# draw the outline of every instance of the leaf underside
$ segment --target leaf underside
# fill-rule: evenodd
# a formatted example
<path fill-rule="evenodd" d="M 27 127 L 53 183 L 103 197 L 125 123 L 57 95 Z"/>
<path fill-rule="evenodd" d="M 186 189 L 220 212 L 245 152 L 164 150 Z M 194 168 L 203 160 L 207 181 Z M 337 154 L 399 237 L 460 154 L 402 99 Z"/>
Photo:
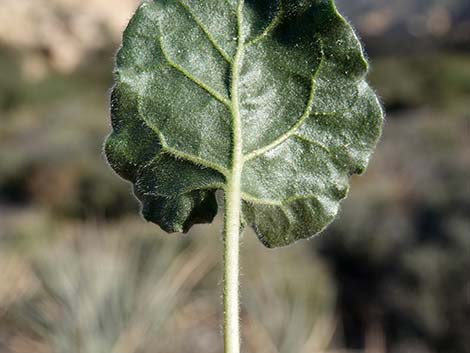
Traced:
<path fill-rule="evenodd" d="M 368 67 L 358 40 L 349 24 L 338 13 L 332 0 L 213 0 L 155 0 L 145 2 L 140 6 L 124 33 L 122 46 L 117 55 L 114 86 L 111 99 L 112 132 L 106 141 L 105 150 L 109 163 L 119 175 L 133 183 L 136 196 L 143 203 L 143 216 L 168 232 L 185 232 L 195 223 L 211 222 L 217 212 L 216 189 L 224 190 L 233 169 L 234 111 L 238 113 L 241 124 L 241 144 L 243 151 L 242 181 L 242 224 L 253 227 L 261 241 L 268 247 L 278 247 L 315 235 L 327 226 L 337 214 L 340 200 L 347 196 L 350 175 L 364 171 L 381 133 L 383 114 L 376 96 L 365 80 Z"/>

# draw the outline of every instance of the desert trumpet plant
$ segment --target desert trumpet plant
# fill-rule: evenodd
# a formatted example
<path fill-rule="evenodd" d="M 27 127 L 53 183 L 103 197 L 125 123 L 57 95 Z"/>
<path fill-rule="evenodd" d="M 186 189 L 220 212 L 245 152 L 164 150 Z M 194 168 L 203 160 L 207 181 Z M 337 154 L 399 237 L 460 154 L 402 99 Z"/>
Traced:
<path fill-rule="evenodd" d="M 114 86 L 111 101 L 113 133 L 107 139 L 105 148 L 109 163 L 118 174 L 133 183 L 136 196 L 141 201 L 143 217 L 169 232 L 187 232 L 193 224 L 211 222 L 217 213 L 216 190 L 223 190 L 225 195 L 224 262 L 225 353 L 239 353 L 239 253 L 240 233 L 245 227 L 252 226 L 261 242 L 269 247 L 279 247 L 313 236 L 325 228 L 336 217 L 340 201 L 347 196 L 350 175 L 364 171 L 381 132 L 383 116 L 377 97 L 365 81 L 368 66 L 358 39 L 350 26 L 338 12 L 332 0 L 213 0 L 155 0 L 144 2 L 133 17 L 123 36 L 123 44 L 117 55 Z"/>

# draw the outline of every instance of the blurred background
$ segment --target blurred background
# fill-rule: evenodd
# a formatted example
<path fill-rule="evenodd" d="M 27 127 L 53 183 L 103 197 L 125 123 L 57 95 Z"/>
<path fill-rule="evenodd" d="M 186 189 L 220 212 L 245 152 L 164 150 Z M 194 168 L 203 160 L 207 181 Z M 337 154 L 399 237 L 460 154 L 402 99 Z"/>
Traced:
<path fill-rule="evenodd" d="M 102 140 L 109 131 L 108 92 L 112 82 L 113 56 L 119 45 L 121 32 L 137 6 L 138 0 L 64 0 L 0 0 L 0 353 L 195 353 L 221 353 L 221 221 L 209 226 L 196 226 L 189 236 L 169 236 L 138 218 L 138 206 L 128 186 L 105 165 L 101 151 Z M 266 250 L 249 231 L 245 236 L 243 248 L 243 319 L 244 352 L 255 353 L 363 352 L 368 353 L 470 353 L 470 68 L 470 1 L 462 0 L 337 0 L 338 6 L 359 31 L 372 63 L 369 79 L 380 96 L 388 114 L 383 138 L 365 176 L 353 178 L 350 197 L 345 201 L 339 218 L 322 236 L 279 251 Z"/>

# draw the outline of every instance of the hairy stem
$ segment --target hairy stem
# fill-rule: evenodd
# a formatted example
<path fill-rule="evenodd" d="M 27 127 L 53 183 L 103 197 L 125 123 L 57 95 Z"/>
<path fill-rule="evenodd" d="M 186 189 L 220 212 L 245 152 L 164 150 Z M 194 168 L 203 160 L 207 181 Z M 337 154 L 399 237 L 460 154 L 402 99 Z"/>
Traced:
<path fill-rule="evenodd" d="M 242 131 L 239 104 L 238 84 L 240 73 L 240 68 L 243 61 L 244 53 L 244 46 L 241 29 L 242 27 L 242 16 L 243 0 L 240 0 L 237 13 L 238 21 L 238 48 L 232 66 L 231 89 L 231 103 L 233 132 L 232 139 L 232 169 L 230 174 L 227 179 L 227 187 L 225 191 L 225 228 L 224 251 L 224 353 L 240 353 L 240 322 L 239 318 L 240 314 L 239 301 L 239 264 L 240 242 L 241 191 L 241 177 L 244 163 L 242 145 Z"/>
<path fill-rule="evenodd" d="M 225 228 L 224 251 L 224 349 L 225 353 L 240 353 L 240 348 L 239 296 L 239 266 L 240 232 L 240 210 L 241 206 L 240 195 L 240 185 L 234 179 L 226 193 L 225 206 Z"/>

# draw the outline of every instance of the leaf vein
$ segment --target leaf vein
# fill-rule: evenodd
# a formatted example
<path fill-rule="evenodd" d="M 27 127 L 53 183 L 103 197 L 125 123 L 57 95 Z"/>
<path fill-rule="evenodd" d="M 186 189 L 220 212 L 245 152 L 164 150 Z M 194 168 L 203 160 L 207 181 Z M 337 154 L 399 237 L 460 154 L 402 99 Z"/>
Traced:
<path fill-rule="evenodd" d="M 319 195 L 300 195 L 287 198 L 283 200 L 263 199 L 257 197 L 250 194 L 246 192 L 242 192 L 242 196 L 243 200 L 250 203 L 269 206 L 284 207 L 292 203 L 297 201 L 301 201 L 310 199 L 314 199 L 320 202 L 318 196 Z"/>
<path fill-rule="evenodd" d="M 321 143 L 317 141 L 306 138 L 306 137 L 296 133 L 292 136 L 300 140 L 310 144 L 315 145 L 319 147 L 331 155 L 332 154 L 330 149 L 328 147 Z"/>
<path fill-rule="evenodd" d="M 222 166 L 192 154 L 190 154 L 169 146 L 164 146 L 161 152 L 170 154 L 177 158 L 186 160 L 191 162 L 196 165 L 212 169 L 217 171 L 223 175 L 227 177 L 230 173 L 226 168 Z"/>
<path fill-rule="evenodd" d="M 278 10 L 276 15 L 271 22 L 261 34 L 247 42 L 245 46 L 250 46 L 255 44 L 266 37 L 281 23 L 283 14 L 284 14 L 284 10 L 282 4 L 282 0 L 279 0 L 279 5 Z"/>
<path fill-rule="evenodd" d="M 205 35 L 209 41 L 212 45 L 226 61 L 230 64 L 232 63 L 232 59 L 218 43 L 199 18 L 197 17 L 189 6 L 189 5 L 182 1 L 183 0 L 178 0 L 178 2 L 189 14 L 194 21 Z"/>
<path fill-rule="evenodd" d="M 315 95 L 315 91 L 316 77 L 320 71 L 324 60 L 324 54 L 322 49 L 322 56 L 319 64 L 311 78 L 311 84 L 310 95 L 306 105 L 305 111 L 294 125 L 286 132 L 280 136 L 275 140 L 271 143 L 263 147 L 257 149 L 249 153 L 244 156 L 244 161 L 248 161 L 257 157 L 275 148 L 284 142 L 295 134 L 305 121 L 312 113 L 313 106 Z"/>
<path fill-rule="evenodd" d="M 161 37 L 158 37 L 159 44 L 162 52 L 168 64 L 183 75 L 188 79 L 203 89 L 213 97 L 222 103 L 229 108 L 231 108 L 231 104 L 230 101 L 214 89 L 193 75 L 183 67 L 172 60 L 169 56 L 164 47 Z"/>
<path fill-rule="evenodd" d="M 175 199 L 181 196 L 181 195 L 188 194 L 195 191 L 206 190 L 219 189 L 223 189 L 225 184 L 221 183 L 212 183 L 199 188 L 191 188 L 183 191 L 174 196 L 171 197 L 165 194 L 158 192 L 155 191 L 143 193 L 144 196 L 152 196 L 163 197 L 169 199 Z"/>
<path fill-rule="evenodd" d="M 176 158 L 185 160 L 197 165 L 215 170 L 227 177 L 230 173 L 226 168 L 222 166 L 192 154 L 181 151 L 173 147 L 169 146 L 159 128 L 152 124 L 147 120 L 142 112 L 141 106 L 142 102 L 142 98 L 139 94 L 137 106 L 138 115 L 143 123 L 156 134 L 160 142 L 162 149 L 152 161 L 161 156 L 161 154 L 166 152 Z"/>

